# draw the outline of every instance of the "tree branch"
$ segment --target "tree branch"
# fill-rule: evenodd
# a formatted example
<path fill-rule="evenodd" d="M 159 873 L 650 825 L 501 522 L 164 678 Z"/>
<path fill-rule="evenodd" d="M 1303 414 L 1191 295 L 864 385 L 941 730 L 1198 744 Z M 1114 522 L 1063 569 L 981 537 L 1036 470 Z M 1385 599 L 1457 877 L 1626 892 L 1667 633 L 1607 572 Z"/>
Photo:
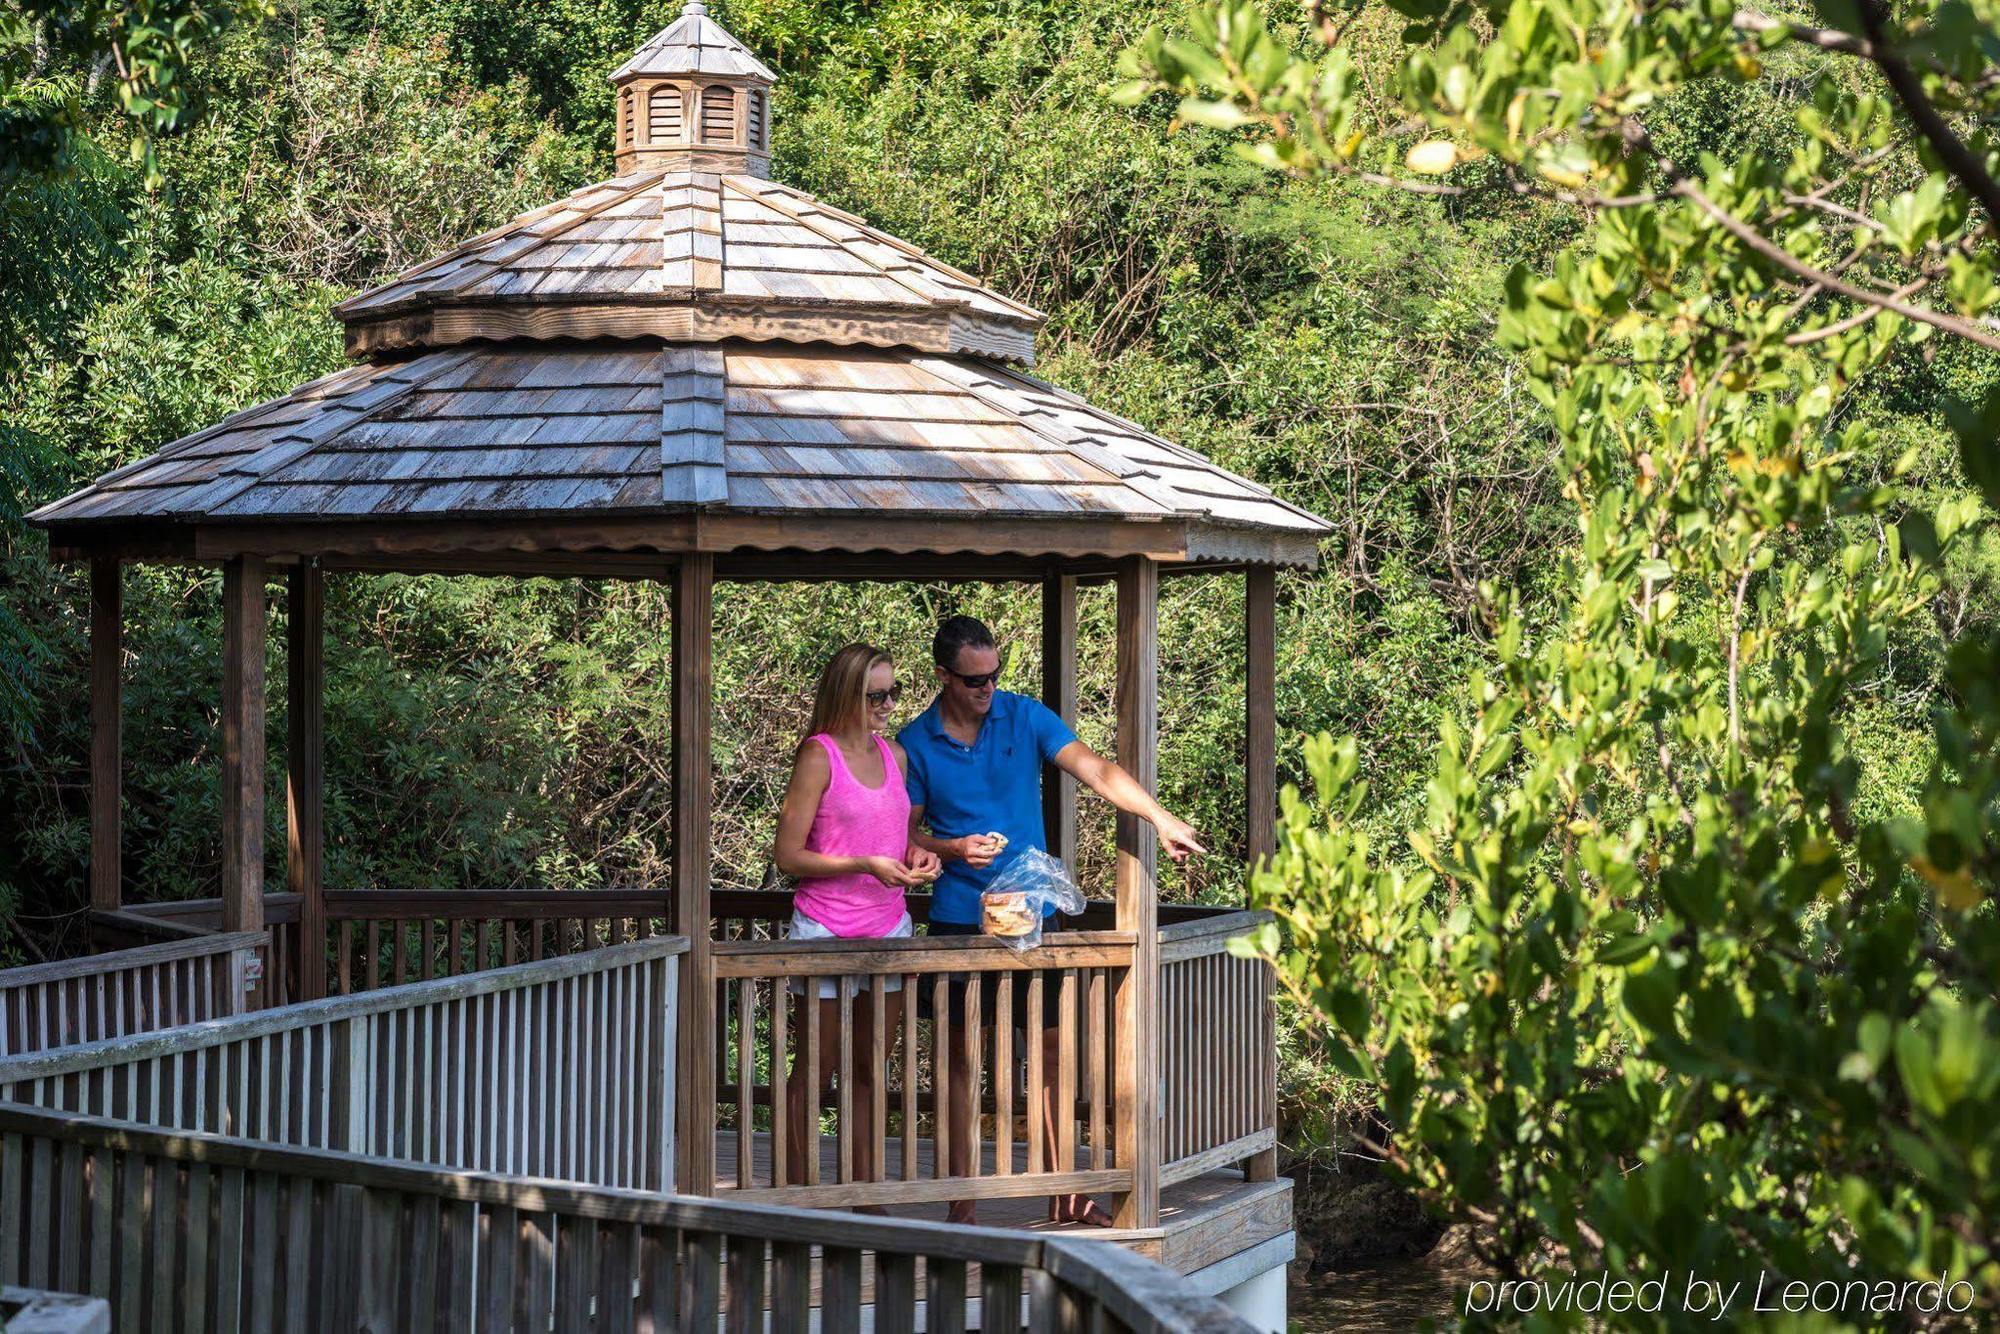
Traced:
<path fill-rule="evenodd" d="M 1877 56 L 1870 43 L 1847 33 L 1815 27 L 1777 18 L 1755 10 L 1737 10 L 1731 24 L 1738 31 L 1758 34 L 1782 29 L 1794 40 L 1826 50 L 1838 51 L 1872 60 Z"/>
<path fill-rule="evenodd" d="M 1956 136 L 1925 93 L 1920 79 L 1884 37 L 1884 10 L 1877 0 L 1862 0 L 1857 9 L 1871 42 L 1869 57 L 1881 72 L 1901 105 L 1945 166 L 1981 203 L 1990 218 L 2000 223 L 2000 183 L 1988 174 L 1978 157 Z"/>
<path fill-rule="evenodd" d="M 1804 263 L 1710 200 L 1690 178 L 1680 177 L 1670 192 L 1691 202 L 1749 249 L 1799 278 L 1857 301 L 1867 303 L 1956 335 L 1985 348 L 2000 352 L 2000 336 L 1958 317 L 1912 304 L 1890 293 L 1872 292 Z"/>

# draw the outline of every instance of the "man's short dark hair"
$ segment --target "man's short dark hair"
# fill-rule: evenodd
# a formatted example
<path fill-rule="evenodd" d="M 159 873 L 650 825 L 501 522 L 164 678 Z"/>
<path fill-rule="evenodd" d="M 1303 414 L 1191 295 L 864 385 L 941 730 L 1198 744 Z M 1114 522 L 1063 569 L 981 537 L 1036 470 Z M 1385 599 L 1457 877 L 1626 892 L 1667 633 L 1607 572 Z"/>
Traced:
<path fill-rule="evenodd" d="M 997 649 L 997 644 L 989 628 L 977 618 L 958 614 L 945 620 L 940 624 L 933 641 L 933 656 L 935 664 L 947 670 L 954 670 L 961 649 L 969 648 Z"/>

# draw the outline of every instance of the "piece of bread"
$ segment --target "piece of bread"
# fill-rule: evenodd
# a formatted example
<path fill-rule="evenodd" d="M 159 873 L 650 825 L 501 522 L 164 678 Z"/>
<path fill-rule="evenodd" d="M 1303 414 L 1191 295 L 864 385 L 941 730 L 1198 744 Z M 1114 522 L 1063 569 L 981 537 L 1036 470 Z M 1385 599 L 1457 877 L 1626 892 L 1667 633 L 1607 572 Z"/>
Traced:
<path fill-rule="evenodd" d="M 982 897 L 982 928 L 987 934 L 1005 937 L 1017 937 L 1029 934 L 1039 925 L 1039 916 L 1029 904 L 1025 893 L 1015 892 L 988 893 Z"/>

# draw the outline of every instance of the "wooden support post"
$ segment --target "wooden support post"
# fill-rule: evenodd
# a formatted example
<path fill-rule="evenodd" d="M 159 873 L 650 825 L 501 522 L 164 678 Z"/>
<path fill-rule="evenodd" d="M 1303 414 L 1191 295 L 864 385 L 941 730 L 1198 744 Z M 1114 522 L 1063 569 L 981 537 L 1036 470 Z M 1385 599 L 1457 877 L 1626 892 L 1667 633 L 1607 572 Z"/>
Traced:
<path fill-rule="evenodd" d="M 90 766 L 91 784 L 91 854 L 89 878 L 90 905 L 93 910 L 112 911 L 121 907 L 122 767 L 122 573 L 117 558 L 100 558 L 92 560 L 90 618 L 92 738 Z"/>
<path fill-rule="evenodd" d="M 315 562 L 303 561 L 288 574 L 288 638 L 287 861 L 289 890 L 300 896 L 298 937 L 299 1000 L 315 1000 L 325 997 L 327 932 L 323 876 L 323 573 Z"/>
<path fill-rule="evenodd" d="M 1133 1171 L 1132 1190 L 1117 1200 L 1116 1225 L 1127 1229 L 1158 1226 L 1159 1202 L 1161 1090 L 1159 1072 L 1159 954 L 1157 920 L 1157 836 L 1149 824 L 1121 812 L 1117 820 L 1116 927 L 1135 934 L 1132 966 L 1120 985 L 1117 998 L 1117 1164 Z M 1158 564 L 1147 557 L 1123 559 L 1117 573 L 1117 760 L 1149 792 L 1156 786 L 1157 694 Z"/>
<path fill-rule="evenodd" d="M 225 562 L 223 579 L 222 782 L 221 802 L 223 828 L 221 902 L 222 929 L 227 932 L 263 930 L 263 858 L 265 729 L 265 563 L 259 557 L 237 557 Z"/>
<path fill-rule="evenodd" d="M 1042 582 L 1042 621 L 1043 703 L 1073 728 L 1077 722 L 1076 647 L 1076 579 L 1068 574 L 1050 573 Z M 1076 835 L 1076 782 L 1069 774 L 1050 765 L 1044 770 L 1042 787 L 1046 849 L 1075 871 Z"/>
<path fill-rule="evenodd" d="M 1247 859 L 1252 867 L 1275 854 L 1276 786 L 1275 667 L 1275 571 L 1270 567 L 1253 567 L 1246 572 L 1246 761 Z"/>
<path fill-rule="evenodd" d="M 1275 571 L 1266 565 L 1246 571 L 1246 765 L 1247 857 L 1252 868 L 1272 857 L 1276 852 L 1275 599 Z M 1260 1043 L 1268 1043 L 1274 1050 L 1257 1054 L 1259 1060 L 1269 1060 L 1269 1079 L 1275 1081 L 1275 1031 L 1268 1018 L 1272 1003 L 1268 977 L 1264 995 L 1259 998 L 1263 1020 L 1253 1029 Z M 1275 1145 L 1254 1155 L 1243 1163 L 1246 1181 L 1268 1181 L 1276 1178 L 1277 1152 Z M 1275 1107 L 1275 1091 L 1267 1096 Z"/>
<path fill-rule="evenodd" d="M 690 950 L 681 962 L 676 1135 L 678 1164 L 673 1189 L 685 1194 L 712 1195 L 715 1187 L 716 1056 L 714 970 L 710 921 L 712 774 L 711 756 L 713 555 L 693 552 L 683 558 L 674 577 L 672 633 L 674 847 L 673 874 L 676 930 L 690 939 Z"/>

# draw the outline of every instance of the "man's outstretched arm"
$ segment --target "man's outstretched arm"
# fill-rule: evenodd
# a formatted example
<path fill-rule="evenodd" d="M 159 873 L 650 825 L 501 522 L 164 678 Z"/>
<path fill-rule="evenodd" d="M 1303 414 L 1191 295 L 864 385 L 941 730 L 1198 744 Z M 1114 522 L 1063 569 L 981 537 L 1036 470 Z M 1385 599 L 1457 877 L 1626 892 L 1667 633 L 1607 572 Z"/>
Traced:
<path fill-rule="evenodd" d="M 1118 764 L 1100 755 L 1079 739 L 1064 746 L 1053 756 L 1055 764 L 1123 812 L 1148 821 L 1154 826 L 1167 853 L 1176 862 L 1184 861 L 1189 855 L 1207 851 L 1197 840 L 1195 828 L 1166 811 L 1150 792 Z"/>

